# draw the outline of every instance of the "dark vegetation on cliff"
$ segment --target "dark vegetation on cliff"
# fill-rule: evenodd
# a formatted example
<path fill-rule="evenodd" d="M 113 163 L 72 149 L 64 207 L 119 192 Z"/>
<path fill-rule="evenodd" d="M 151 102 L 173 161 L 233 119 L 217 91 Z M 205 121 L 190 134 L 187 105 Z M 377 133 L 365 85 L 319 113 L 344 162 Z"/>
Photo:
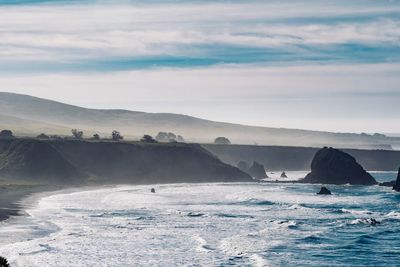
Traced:
<path fill-rule="evenodd" d="M 89 184 L 96 183 L 100 184 L 129 183 L 141 184 L 156 183 L 203 182 L 234 181 L 252 181 L 251 177 L 238 169 L 222 162 L 216 157 L 199 145 L 170 143 L 166 144 L 109 142 L 74 140 L 48 140 L 26 139 L 2 139 L 0 143 L 0 177 L 12 180 L 28 181 L 37 183 L 66 184 Z"/>
<path fill-rule="evenodd" d="M 299 182 L 310 183 L 337 184 L 366 185 L 373 185 L 377 184 L 376 180 L 367 172 L 363 168 L 360 164 L 358 164 L 355 158 L 348 154 L 338 149 L 324 147 L 316 153 L 311 164 L 311 172 L 302 180 Z"/>

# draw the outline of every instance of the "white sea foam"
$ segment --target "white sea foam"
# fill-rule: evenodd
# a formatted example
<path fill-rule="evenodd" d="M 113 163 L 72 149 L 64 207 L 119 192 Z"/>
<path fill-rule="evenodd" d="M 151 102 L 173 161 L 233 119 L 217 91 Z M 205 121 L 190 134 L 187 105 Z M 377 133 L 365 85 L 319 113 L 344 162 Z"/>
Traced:
<path fill-rule="evenodd" d="M 340 193 L 327 197 L 322 197 L 315 194 L 317 187 L 310 185 L 233 183 L 231 184 L 193 184 L 138 186 L 123 186 L 52 195 L 40 199 L 35 207 L 27 210 L 29 217 L 20 217 L 18 223 L 4 223 L 0 229 L 0 236 L 20 236 L 19 242 L 12 240 L 0 243 L 0 255 L 6 256 L 14 266 L 130 266 L 178 266 L 205 266 L 232 265 L 275 266 L 278 259 L 274 250 L 317 249 L 326 245 L 307 237 L 311 235 L 323 236 L 338 227 L 338 222 L 345 220 L 349 222 L 345 216 L 349 214 L 357 218 L 349 223 L 355 225 L 369 223 L 356 217 L 371 215 L 367 209 L 353 209 L 352 206 L 376 201 L 376 198 L 359 195 L 353 195 L 342 188 Z M 392 211 L 386 217 L 397 217 L 399 213 Z M 156 188 L 156 194 L 150 193 L 151 186 Z M 338 205 L 351 205 L 338 209 Z M 341 209 L 346 214 L 334 212 Z"/>

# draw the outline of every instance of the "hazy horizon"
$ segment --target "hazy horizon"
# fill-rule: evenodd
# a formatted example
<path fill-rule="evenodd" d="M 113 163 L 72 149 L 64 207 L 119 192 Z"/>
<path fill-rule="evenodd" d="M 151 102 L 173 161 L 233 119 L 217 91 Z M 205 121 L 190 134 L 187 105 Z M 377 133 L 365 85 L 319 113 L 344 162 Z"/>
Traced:
<path fill-rule="evenodd" d="M 338 132 L 400 133 L 399 117 L 400 89 L 400 2 L 363 0 L 355 2 L 341 1 L 222 1 L 138 1 L 134 0 L 104 1 L 44 1 L 20 0 L 0 2 L 0 52 L 0 91 L 21 93 L 81 106 L 93 108 L 127 109 L 136 111 L 177 113 L 213 120 L 250 125 Z"/>

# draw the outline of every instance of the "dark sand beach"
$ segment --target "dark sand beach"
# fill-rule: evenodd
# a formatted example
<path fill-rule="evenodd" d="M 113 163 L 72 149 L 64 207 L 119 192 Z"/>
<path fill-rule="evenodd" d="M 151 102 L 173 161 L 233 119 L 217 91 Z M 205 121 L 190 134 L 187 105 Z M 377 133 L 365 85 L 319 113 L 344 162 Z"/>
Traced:
<path fill-rule="evenodd" d="M 32 185 L 26 185 L 4 184 L 0 184 L 0 221 L 6 220 L 11 216 L 19 215 L 23 207 L 21 200 L 30 196 L 35 193 L 38 193 L 60 189 L 62 188 L 54 186 Z M 23 205 L 29 205 L 28 202 Z"/>

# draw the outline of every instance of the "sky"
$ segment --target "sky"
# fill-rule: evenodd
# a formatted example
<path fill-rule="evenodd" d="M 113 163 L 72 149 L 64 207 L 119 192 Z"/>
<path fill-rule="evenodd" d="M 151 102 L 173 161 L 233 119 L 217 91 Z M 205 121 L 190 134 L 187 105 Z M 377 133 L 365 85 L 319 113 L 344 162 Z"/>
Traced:
<path fill-rule="evenodd" d="M 165 112 L 185 114 L 212 120 L 263 126 L 320 130 L 339 132 L 400 132 L 400 0 L 313 1 L 207 0 L 112 0 L 61 1 L 19 0 L 0 0 L 0 91 L 28 94 L 92 108 L 120 108 L 150 112 Z"/>

